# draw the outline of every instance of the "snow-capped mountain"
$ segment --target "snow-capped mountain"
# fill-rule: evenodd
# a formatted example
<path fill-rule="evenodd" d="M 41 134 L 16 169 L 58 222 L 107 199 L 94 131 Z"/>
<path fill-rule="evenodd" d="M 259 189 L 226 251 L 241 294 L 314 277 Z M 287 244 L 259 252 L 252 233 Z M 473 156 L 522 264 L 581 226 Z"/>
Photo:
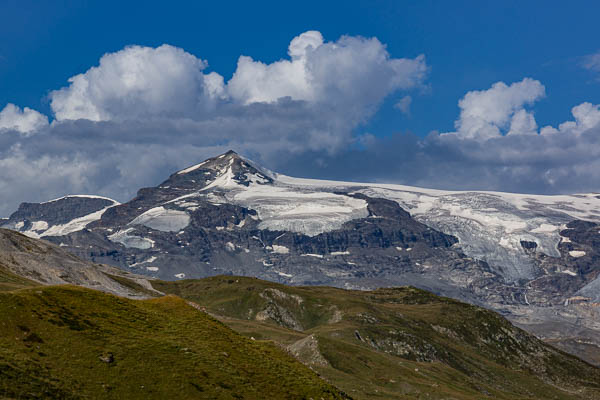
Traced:
<path fill-rule="evenodd" d="M 51 241 L 84 258 L 117 266 L 130 271 L 166 279 L 192 278 L 220 274 L 248 275 L 291 284 L 323 284 L 354 288 L 364 288 L 409 284 L 506 312 L 515 321 L 550 336 L 545 326 L 549 323 L 563 334 L 578 329 L 577 336 L 595 336 L 600 323 L 595 304 L 600 300 L 600 194 L 546 196 L 474 191 L 444 191 L 397 185 L 329 181 L 295 178 L 271 172 L 231 151 L 175 173 L 157 187 L 141 189 L 135 198 L 123 204 L 97 196 L 71 196 L 39 204 L 24 203 L 2 226 Z"/>
<path fill-rule="evenodd" d="M 4 221 L 2 227 L 17 230 L 26 235 L 33 238 L 39 238 L 47 236 L 62 236 L 82 230 L 90 223 L 101 218 L 102 214 L 109 208 L 119 204 L 114 200 L 105 197 L 89 195 L 70 195 L 40 203 L 22 203 L 17 211 L 8 219 Z"/>

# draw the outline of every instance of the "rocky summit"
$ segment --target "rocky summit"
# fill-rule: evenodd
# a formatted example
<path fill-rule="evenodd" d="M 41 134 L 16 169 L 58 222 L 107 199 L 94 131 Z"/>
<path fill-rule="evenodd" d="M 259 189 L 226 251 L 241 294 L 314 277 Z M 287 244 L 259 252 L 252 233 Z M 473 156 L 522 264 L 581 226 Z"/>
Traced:
<path fill-rule="evenodd" d="M 229 151 L 173 174 L 159 186 L 140 189 L 135 198 L 122 204 L 99 196 L 70 196 L 40 204 L 25 203 L 1 225 L 32 237 L 45 239 L 87 260 L 108 264 L 138 274 L 166 280 L 212 276 L 221 274 L 250 276 L 292 285 L 326 285 L 357 289 L 411 285 L 499 311 L 516 323 L 543 338 L 585 357 L 592 362 L 600 362 L 600 341 L 599 288 L 600 194 L 547 196 L 475 191 L 445 191 L 397 185 L 328 181 L 294 178 L 272 172 L 233 152 Z"/>

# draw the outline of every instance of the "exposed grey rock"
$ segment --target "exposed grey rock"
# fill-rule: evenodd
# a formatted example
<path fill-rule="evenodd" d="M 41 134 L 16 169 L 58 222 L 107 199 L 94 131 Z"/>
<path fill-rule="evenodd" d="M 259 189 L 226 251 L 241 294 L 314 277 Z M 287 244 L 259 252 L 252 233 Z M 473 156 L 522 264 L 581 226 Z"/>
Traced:
<path fill-rule="evenodd" d="M 42 203 L 22 203 L 19 207 L 17 211 L 10 216 L 9 220 L 17 222 L 18 220 L 25 221 L 37 221 L 41 220 L 45 221 L 50 225 L 64 224 L 76 218 L 79 218 L 97 211 L 111 205 L 114 205 L 114 201 L 105 198 L 81 196 L 68 196 L 59 199 Z"/>
<path fill-rule="evenodd" d="M 0 227 L 18 231 L 35 238 L 47 236 L 62 236 L 82 229 L 89 223 L 99 218 L 105 210 L 119 203 L 107 198 L 96 196 L 67 196 L 61 198 L 42 203 L 22 203 L 17 211 L 4 221 L 0 221 Z"/>
<path fill-rule="evenodd" d="M 147 278 L 133 274 L 126 273 L 116 268 L 84 261 L 70 253 L 51 243 L 30 238 L 10 230 L 0 229 L 0 267 L 20 276 L 45 285 L 72 284 L 99 290 L 130 298 L 146 298 L 148 295 L 122 285 L 111 276 L 122 276 L 140 285 L 149 291 L 155 291 L 148 282 Z"/>
<path fill-rule="evenodd" d="M 174 174 L 158 186 L 140 189 L 135 199 L 120 205 L 94 200 L 63 199 L 52 205 L 24 205 L 9 219 L 9 226 L 24 221 L 21 229 L 30 231 L 37 220 L 60 224 L 91 212 L 101 214 L 73 231 L 44 237 L 78 256 L 96 263 L 109 264 L 134 273 L 164 279 L 198 278 L 219 274 L 245 275 L 295 285 L 328 285 L 356 289 L 410 285 L 494 309 L 543 335 L 547 321 L 566 335 L 585 327 L 588 339 L 600 345 L 600 320 L 594 310 L 600 300 L 600 227 L 600 199 L 593 195 L 541 196 L 486 192 L 448 192 L 399 186 L 304 180 L 282 176 L 266 170 L 231 151 Z M 276 302 L 260 312 L 259 318 L 287 318 Z M 290 320 L 288 326 L 299 328 L 300 324 Z"/>
<path fill-rule="evenodd" d="M 330 365 L 319 349 L 318 339 L 314 335 L 310 335 L 288 346 L 287 350 L 298 359 L 306 365 L 313 366 L 326 367 Z"/>

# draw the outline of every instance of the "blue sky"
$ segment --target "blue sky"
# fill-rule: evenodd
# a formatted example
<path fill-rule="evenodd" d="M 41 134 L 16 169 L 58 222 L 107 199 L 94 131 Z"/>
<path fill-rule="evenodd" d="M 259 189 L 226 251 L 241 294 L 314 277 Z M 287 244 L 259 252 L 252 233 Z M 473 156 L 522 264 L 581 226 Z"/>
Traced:
<path fill-rule="evenodd" d="M 0 77 L 0 189 L 8 189 L 0 215 L 24 200 L 36 201 L 70 192 L 98 193 L 126 200 L 141 186 L 157 184 L 175 170 L 231 147 L 275 169 L 293 175 L 353 180 L 384 181 L 452 189 L 482 189 L 544 193 L 600 191 L 599 151 L 600 83 L 599 3 L 590 1 L 391 1 L 217 2 L 20 1 L 4 0 L 0 9 Z M 321 76 L 308 76 L 299 87 L 287 48 L 295 37 L 306 47 L 309 75 L 320 71 Z M 140 88 L 120 91 L 129 73 L 139 74 Z M 183 65 L 182 70 L 169 74 L 167 65 Z M 238 63 L 243 55 L 250 57 L 241 69 Z M 82 73 L 82 83 L 68 80 Z M 92 72 L 104 55 L 104 66 Z M 149 65 L 140 73 L 135 64 Z M 395 106 L 403 97 L 406 108 Z"/>
<path fill-rule="evenodd" d="M 599 102 L 600 87 L 591 73 L 580 67 L 581 57 L 599 50 L 600 25 L 597 21 L 600 5 L 592 1 L 501 1 L 351 1 L 337 2 L 307 1 L 294 5 L 279 1 L 245 2 L 168 2 L 157 1 L 135 2 L 103 1 L 20 1 L 4 0 L 0 17 L 0 36 L 7 39 L 0 46 L 0 105 L 10 102 L 50 113 L 46 97 L 49 90 L 65 86 L 68 78 L 97 64 L 102 54 L 119 50 L 130 44 L 156 46 L 166 43 L 179 47 L 207 61 L 212 69 L 228 78 L 233 74 L 238 56 L 244 54 L 267 63 L 286 57 L 287 45 L 291 38 L 309 29 L 320 30 L 329 41 L 346 34 L 377 38 L 386 45 L 391 56 L 408 57 L 424 54 L 431 69 L 427 83 L 431 90 L 413 96 L 410 119 L 391 107 L 401 93 L 391 97 L 365 129 L 376 135 L 406 130 L 422 136 L 432 130 L 451 131 L 458 110 L 457 102 L 467 91 L 486 88 L 496 81 L 513 82 L 528 76 L 540 80 L 546 87 L 547 97 L 535 105 L 536 117 L 541 123 L 554 125 L 569 118 L 569 108 L 584 101 Z"/>

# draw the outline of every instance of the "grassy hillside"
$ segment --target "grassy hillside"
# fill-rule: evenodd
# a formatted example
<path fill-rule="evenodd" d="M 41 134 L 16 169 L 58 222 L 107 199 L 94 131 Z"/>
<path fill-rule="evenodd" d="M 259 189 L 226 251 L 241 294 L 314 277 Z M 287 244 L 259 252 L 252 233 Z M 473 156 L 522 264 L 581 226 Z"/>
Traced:
<path fill-rule="evenodd" d="M 262 399 L 266 398 L 315 399 L 339 399 L 345 397 L 339 391 L 319 378 L 315 373 L 275 346 L 243 337 L 208 315 L 194 308 L 182 299 L 172 296 L 149 300 L 130 300 L 97 291 L 71 286 L 51 286 L 0 292 L 0 398 L 27 398 L 200 399 Z"/>
<path fill-rule="evenodd" d="M 30 280 L 19 276 L 13 273 L 4 267 L 0 263 L 0 292 L 8 291 L 40 285 Z"/>
<path fill-rule="evenodd" d="M 351 291 L 325 287 L 289 287 L 252 278 L 218 276 L 200 280 L 152 283 L 156 289 L 186 298 L 205 308 L 235 330 L 258 339 L 270 339 L 281 345 L 338 387 L 356 399 L 403 399 L 408 398 L 455 399 L 600 399 L 600 370 L 578 359 L 557 350 L 512 325 L 498 314 L 470 305 L 412 288 L 384 289 L 369 292 Z"/>

